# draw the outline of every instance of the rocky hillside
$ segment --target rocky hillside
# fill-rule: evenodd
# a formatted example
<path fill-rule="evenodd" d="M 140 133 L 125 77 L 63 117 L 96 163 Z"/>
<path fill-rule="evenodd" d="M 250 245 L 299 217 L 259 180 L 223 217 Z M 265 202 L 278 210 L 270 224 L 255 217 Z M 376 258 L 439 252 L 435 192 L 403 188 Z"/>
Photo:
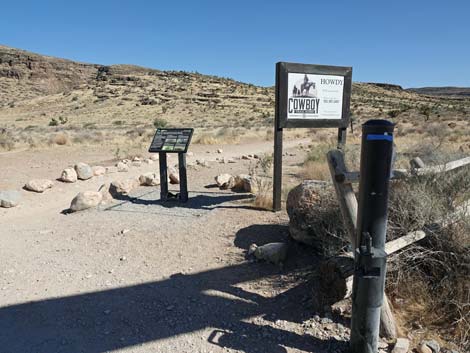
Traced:
<path fill-rule="evenodd" d="M 0 128 L 19 130 L 24 129 L 35 130 L 59 125 L 64 129 L 100 129 L 104 128 L 123 129 L 150 126 L 157 119 L 166 121 L 171 125 L 189 125 L 200 128 L 244 127 L 248 128 L 272 126 L 274 111 L 274 87 L 260 87 L 235 81 L 231 79 L 186 72 L 163 71 L 128 65 L 116 65 L 108 66 L 80 63 L 36 54 L 0 45 Z M 427 121 L 431 119 L 465 119 L 470 110 L 470 97 L 465 99 L 448 97 L 422 95 L 394 85 L 373 83 L 354 83 L 351 110 L 356 121 L 379 117 L 408 120 Z"/>

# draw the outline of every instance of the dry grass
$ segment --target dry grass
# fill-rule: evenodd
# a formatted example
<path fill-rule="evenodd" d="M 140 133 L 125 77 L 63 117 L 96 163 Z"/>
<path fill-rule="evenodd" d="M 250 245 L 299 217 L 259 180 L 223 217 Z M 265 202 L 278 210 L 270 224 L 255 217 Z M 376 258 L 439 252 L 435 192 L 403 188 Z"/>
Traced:
<path fill-rule="evenodd" d="M 330 180 L 330 174 L 328 166 L 326 162 L 312 161 L 306 161 L 303 166 L 302 173 L 302 178 L 309 180 Z"/>

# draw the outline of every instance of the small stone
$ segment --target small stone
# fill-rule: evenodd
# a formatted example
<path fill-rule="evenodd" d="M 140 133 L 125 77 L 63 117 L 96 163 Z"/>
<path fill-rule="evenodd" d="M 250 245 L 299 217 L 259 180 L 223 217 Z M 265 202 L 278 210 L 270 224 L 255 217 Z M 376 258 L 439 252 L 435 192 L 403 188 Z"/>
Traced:
<path fill-rule="evenodd" d="M 140 181 L 130 178 L 132 179 L 113 181 L 110 186 L 110 192 L 113 197 L 117 195 L 126 195 L 130 193 L 133 189 L 140 185 Z"/>
<path fill-rule="evenodd" d="M 169 180 L 171 184 L 179 184 L 179 175 L 176 170 L 177 169 L 172 168 L 168 168 L 168 174 Z"/>
<path fill-rule="evenodd" d="M 132 162 L 132 166 L 137 167 L 141 167 L 142 163 L 140 160 L 138 161 L 134 161 Z"/>
<path fill-rule="evenodd" d="M 124 235 L 130 232 L 130 229 L 124 229 L 119 232 L 123 235 Z"/>
<path fill-rule="evenodd" d="M 288 248 L 287 244 L 279 242 L 273 242 L 275 243 L 270 243 L 260 246 L 258 246 L 254 252 L 254 256 L 258 259 L 265 260 L 271 262 L 275 264 L 279 264 L 284 262 L 287 256 L 287 252 Z"/>
<path fill-rule="evenodd" d="M 60 180 L 64 182 L 73 183 L 77 181 L 78 179 L 77 173 L 76 172 L 74 168 L 67 168 L 63 170 L 61 174 Z"/>
<path fill-rule="evenodd" d="M 6 208 L 10 208 L 15 207 L 18 205 L 21 200 L 21 195 L 19 191 L 13 190 L 9 190 L 5 191 L 1 191 L 0 194 L 0 207 Z"/>
<path fill-rule="evenodd" d="M 80 162 L 74 166 L 74 168 L 77 174 L 78 179 L 82 180 L 86 180 L 92 178 L 93 176 L 93 172 L 91 168 L 88 164 Z"/>
<path fill-rule="evenodd" d="M 237 162 L 232 158 L 227 158 L 226 161 L 227 163 L 232 164 Z"/>
<path fill-rule="evenodd" d="M 159 159 L 159 158 L 158 154 L 152 154 L 150 157 L 151 160 L 154 161 L 158 161 Z"/>
<path fill-rule="evenodd" d="M 223 152 L 223 150 L 222 149 L 218 149 L 217 152 L 217 153 L 222 154 Z"/>
<path fill-rule="evenodd" d="M 438 342 L 434 340 L 423 340 L 422 342 L 421 340 L 421 345 L 425 345 L 432 350 L 432 353 L 439 353 L 440 351 L 440 346 Z"/>
<path fill-rule="evenodd" d="M 140 184 L 140 185 L 145 186 L 155 186 L 160 185 L 160 178 L 158 174 L 150 172 L 142 174 L 139 178 Z"/>
<path fill-rule="evenodd" d="M 31 180 L 24 186 L 26 190 L 41 193 L 48 189 L 53 187 L 53 185 L 54 185 L 52 181 L 47 179 L 34 179 L 32 180 Z"/>
<path fill-rule="evenodd" d="M 228 174 L 221 174 L 215 177 L 216 184 L 219 186 L 220 189 L 230 189 L 234 187 L 235 185 L 235 179 L 232 175 Z"/>
<path fill-rule="evenodd" d="M 70 210 L 73 212 L 79 211 L 98 206 L 102 200 L 102 196 L 100 192 L 88 191 L 84 191 L 86 192 L 81 192 L 73 199 L 71 203 Z"/>
<path fill-rule="evenodd" d="M 96 176 L 100 176 L 105 174 L 106 172 L 106 168 L 102 166 L 94 166 L 92 167 L 93 175 Z"/>
<path fill-rule="evenodd" d="M 406 353 L 408 352 L 410 343 L 408 339 L 406 338 L 397 338 L 397 340 L 394 347 L 392 351 L 392 353 Z"/>
<path fill-rule="evenodd" d="M 144 163 L 148 164 L 152 164 L 155 162 L 151 159 L 148 159 L 148 158 L 144 160 Z"/>
<path fill-rule="evenodd" d="M 422 343 L 418 346 L 417 351 L 418 349 L 418 353 L 433 353 L 432 349 L 425 344 L 423 343 Z"/>
<path fill-rule="evenodd" d="M 248 255 L 253 255 L 256 250 L 258 247 L 257 245 L 253 243 L 253 244 L 250 245 L 248 251 Z"/>
<path fill-rule="evenodd" d="M 129 167 L 126 163 L 122 162 L 118 162 L 116 166 L 117 167 L 117 171 L 120 172 L 127 172 L 129 171 Z"/>
<path fill-rule="evenodd" d="M 126 256 L 121 256 L 119 260 L 122 261 L 126 261 L 127 260 Z"/>

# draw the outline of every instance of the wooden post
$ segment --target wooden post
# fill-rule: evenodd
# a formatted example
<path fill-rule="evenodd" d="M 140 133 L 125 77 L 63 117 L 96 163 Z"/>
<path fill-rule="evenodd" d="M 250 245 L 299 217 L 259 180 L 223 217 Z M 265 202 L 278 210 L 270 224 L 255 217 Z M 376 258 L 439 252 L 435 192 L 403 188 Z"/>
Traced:
<path fill-rule="evenodd" d="M 347 171 L 344 161 L 343 153 L 338 150 L 330 150 L 327 155 L 328 164 L 333 182 L 340 205 L 340 209 L 353 249 L 356 249 L 356 239 L 357 215 L 358 203 L 351 184 L 339 183 L 336 180 L 336 175 L 344 175 Z"/>
<path fill-rule="evenodd" d="M 358 203 L 351 184 L 338 182 L 336 178 L 337 175 L 347 175 L 348 171 L 345 165 L 343 153 L 338 150 L 332 150 L 327 153 L 327 158 L 331 176 L 340 205 L 340 209 L 353 249 L 355 249 L 357 244 L 356 235 L 357 219 Z M 384 305 L 382 306 L 380 322 L 381 328 L 381 332 L 386 334 L 388 338 L 396 338 L 396 326 L 394 317 L 386 295 L 384 293 Z M 352 284 L 352 281 L 348 281 L 346 277 L 346 282 L 345 294 L 350 295 L 352 291 L 348 288 L 347 283 Z"/>

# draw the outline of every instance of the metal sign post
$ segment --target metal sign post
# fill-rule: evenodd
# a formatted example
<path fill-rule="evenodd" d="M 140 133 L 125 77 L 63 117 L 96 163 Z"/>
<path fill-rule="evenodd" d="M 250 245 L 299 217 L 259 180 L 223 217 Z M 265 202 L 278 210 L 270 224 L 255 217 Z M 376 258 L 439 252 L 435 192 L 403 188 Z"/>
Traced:
<path fill-rule="evenodd" d="M 160 197 L 162 201 L 166 201 L 172 198 L 176 198 L 183 202 L 188 202 L 187 172 L 186 163 L 186 155 L 193 133 L 193 128 L 188 128 L 178 129 L 173 128 L 169 129 L 157 129 L 148 152 L 159 152 L 160 186 Z M 178 159 L 180 186 L 180 193 L 176 197 L 168 191 L 168 176 L 167 153 L 178 153 Z"/>
<path fill-rule="evenodd" d="M 352 313 L 350 345 L 353 353 L 376 353 L 378 343 L 381 307 L 383 302 L 384 294 L 386 266 L 386 254 L 384 249 L 385 245 L 388 208 L 389 184 L 392 165 L 394 124 L 385 120 L 370 120 L 362 126 L 362 139 L 358 212 L 355 257 L 355 267 L 352 297 Z"/>
<path fill-rule="evenodd" d="M 273 211 L 281 211 L 283 128 L 338 128 L 338 147 L 342 147 L 346 140 L 346 129 L 349 123 L 350 100 L 352 81 L 352 67 L 331 66 L 277 62 L 276 67 L 276 94 L 274 140 L 273 201 Z"/>

